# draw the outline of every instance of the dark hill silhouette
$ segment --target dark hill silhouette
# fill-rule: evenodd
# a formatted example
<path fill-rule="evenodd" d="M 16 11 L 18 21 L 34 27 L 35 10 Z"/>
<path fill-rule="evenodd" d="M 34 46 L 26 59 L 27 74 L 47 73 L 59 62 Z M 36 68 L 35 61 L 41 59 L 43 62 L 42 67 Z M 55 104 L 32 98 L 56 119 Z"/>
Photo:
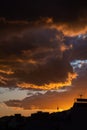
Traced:
<path fill-rule="evenodd" d="M 70 109 L 65 111 L 52 113 L 50 114 L 47 112 L 42 112 L 40 111 L 36 113 L 31 114 L 31 116 L 27 117 L 21 116 L 21 114 L 16 114 L 13 116 L 5 116 L 0 118 L 0 130 L 87 130 L 87 99 L 82 99 L 80 98 L 76 100 L 76 101 Z"/>

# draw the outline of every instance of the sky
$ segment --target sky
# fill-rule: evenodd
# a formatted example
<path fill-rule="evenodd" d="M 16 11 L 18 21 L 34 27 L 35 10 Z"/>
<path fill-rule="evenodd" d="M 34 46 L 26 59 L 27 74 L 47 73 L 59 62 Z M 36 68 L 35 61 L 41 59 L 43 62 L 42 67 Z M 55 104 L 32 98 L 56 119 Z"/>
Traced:
<path fill-rule="evenodd" d="M 34 112 L 39 111 L 47 111 L 51 112 L 64 110 L 68 109 L 73 106 L 74 100 L 82 94 L 84 98 L 87 98 L 87 2 L 79 0 L 80 1 L 57 0 L 50 1 L 40 0 L 35 1 L 33 0 L 1 0 L 0 5 L 0 116 L 12 115 L 16 113 L 20 113 L 25 116 L 27 116 Z"/>

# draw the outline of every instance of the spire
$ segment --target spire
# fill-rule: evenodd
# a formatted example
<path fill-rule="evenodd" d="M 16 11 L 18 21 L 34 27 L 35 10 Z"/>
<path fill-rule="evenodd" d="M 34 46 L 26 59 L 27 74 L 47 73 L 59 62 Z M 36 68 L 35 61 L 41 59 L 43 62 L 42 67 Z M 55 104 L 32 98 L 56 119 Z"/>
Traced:
<path fill-rule="evenodd" d="M 78 96 L 81 98 L 84 96 L 81 94 Z"/>

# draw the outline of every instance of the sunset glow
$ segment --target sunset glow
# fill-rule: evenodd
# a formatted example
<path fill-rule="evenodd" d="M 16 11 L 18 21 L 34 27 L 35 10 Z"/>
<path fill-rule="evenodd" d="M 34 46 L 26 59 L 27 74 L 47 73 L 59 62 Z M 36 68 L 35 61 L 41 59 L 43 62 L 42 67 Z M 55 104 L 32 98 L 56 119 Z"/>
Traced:
<path fill-rule="evenodd" d="M 60 111 L 68 109 L 73 105 L 73 100 L 81 94 L 85 97 L 87 97 L 87 47 L 87 10 L 86 3 L 82 2 L 69 2 L 62 0 L 55 1 L 51 2 L 40 0 L 32 2 L 33 1 L 26 1 L 21 0 L 20 2 L 16 0 L 13 2 L 13 4 L 11 0 L 7 1 L 2 1 L 0 5 L 0 116 L 8 115 L 17 113 L 21 112 L 20 113 L 27 116 L 27 115 L 37 111 Z"/>
<path fill-rule="evenodd" d="M 56 90 L 59 88 L 62 88 L 64 86 L 71 86 L 72 84 L 72 80 L 76 78 L 77 76 L 77 75 L 75 72 L 74 74 L 68 73 L 68 77 L 64 83 L 61 82 L 57 83 L 51 83 L 47 85 L 46 83 L 44 86 L 37 86 L 32 84 L 22 83 L 21 84 L 17 84 L 18 87 L 28 89 L 33 89 L 46 90 L 53 90 L 51 89 Z"/>

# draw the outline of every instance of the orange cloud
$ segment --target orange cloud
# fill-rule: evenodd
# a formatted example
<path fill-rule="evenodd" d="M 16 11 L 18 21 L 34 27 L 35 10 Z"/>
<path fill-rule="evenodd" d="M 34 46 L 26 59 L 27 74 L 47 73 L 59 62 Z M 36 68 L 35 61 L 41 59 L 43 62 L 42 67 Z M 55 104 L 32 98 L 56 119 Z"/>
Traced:
<path fill-rule="evenodd" d="M 50 27 L 52 29 L 57 29 L 57 30 L 62 32 L 65 36 L 72 36 L 70 37 L 77 36 L 78 35 L 87 33 L 87 25 L 86 24 L 81 26 L 80 25 L 78 21 L 76 24 L 60 23 L 61 24 L 57 23 L 53 23 Z M 79 24 L 79 25 L 78 26 L 78 24 Z"/>
<path fill-rule="evenodd" d="M 65 51 L 73 48 L 73 45 L 71 44 L 68 46 L 67 46 L 64 44 L 63 43 L 60 47 L 60 49 L 63 53 Z"/>
<path fill-rule="evenodd" d="M 0 83 L 4 84 L 5 86 L 7 84 L 8 78 L 6 78 L 2 76 L 0 76 Z"/>
<path fill-rule="evenodd" d="M 5 74 L 10 75 L 15 73 L 13 71 L 9 69 L 10 70 L 0 70 L 0 74 L 1 73 Z"/>
<path fill-rule="evenodd" d="M 70 65 L 68 60 L 66 60 L 66 56 L 65 51 L 73 49 L 73 45 L 71 43 L 69 44 L 65 43 L 68 41 L 64 35 L 74 36 L 77 33 L 82 29 L 82 27 L 72 28 L 77 26 L 73 24 L 72 27 L 70 24 L 66 23 L 58 23 L 54 22 L 52 18 L 42 18 L 39 20 L 31 22 L 27 21 L 9 21 L 3 18 L 0 20 L 4 22 L 2 29 L 3 31 L 1 32 L 2 36 L 0 38 L 0 43 L 1 47 L 0 50 L 1 56 L 0 63 L 8 67 L 6 68 L 0 67 L 0 72 L 2 76 L 4 75 L 9 76 L 7 77 L 11 79 L 11 75 L 14 80 L 13 83 L 11 80 L 11 86 L 24 88 L 41 89 L 39 90 L 45 89 L 43 90 L 57 89 L 64 86 L 69 86 L 72 84 L 72 80 L 74 79 L 72 75 L 73 69 Z M 7 70 L 9 66 L 11 69 Z M 4 27 L 4 23 L 6 27 L 5 29 Z M 68 77 L 67 79 L 67 75 L 68 73 Z M 1 81 L 3 81 L 2 79 L 1 77 Z M 86 27 L 85 25 L 84 28 Z"/>
<path fill-rule="evenodd" d="M 70 74 L 72 73 L 68 73 L 68 77 L 65 82 L 52 83 L 46 84 L 43 86 L 38 86 L 36 85 L 23 82 L 24 83 L 17 83 L 17 86 L 21 88 L 30 89 L 34 89 L 47 90 L 54 90 L 55 89 L 56 90 L 63 87 L 64 86 L 71 86 L 72 84 L 72 80 L 75 79 L 76 79 L 77 75 L 76 73 Z"/>
<path fill-rule="evenodd" d="M 24 63 L 35 64 L 38 62 L 32 59 L 27 60 L 21 59 L 17 59 L 16 61 L 20 63 Z"/>
<path fill-rule="evenodd" d="M 10 26 L 10 25 L 13 26 L 14 30 L 11 35 L 14 36 L 17 34 L 17 35 L 19 34 L 20 37 L 23 33 L 23 31 L 25 31 L 29 29 L 30 27 L 30 29 L 34 26 L 36 29 L 38 26 L 42 28 L 42 27 L 45 28 L 55 29 L 59 31 L 63 32 L 64 35 L 69 36 L 76 36 L 80 34 L 85 34 L 87 31 L 87 18 L 79 18 L 74 22 L 68 23 L 70 22 L 60 22 L 56 21 L 56 23 L 52 17 L 44 17 L 44 18 L 42 17 L 39 19 L 35 21 L 29 22 L 31 21 L 23 20 L 17 20 L 13 21 L 7 20 L 3 17 L 0 17 L 0 23 L 7 24 Z M 17 31 L 19 32 L 20 30 L 20 33 L 16 33 L 15 32 L 15 26 L 18 25 L 19 25 L 19 27 Z M 7 33 L 6 35 L 8 35 Z"/>
<path fill-rule="evenodd" d="M 87 33 L 87 18 L 79 18 L 74 22 L 68 23 L 70 22 L 60 22 L 56 21 L 56 23 L 53 18 L 48 17 L 46 18 L 42 18 L 39 20 L 38 21 L 37 23 L 36 21 L 37 25 L 36 23 L 37 27 L 40 23 L 40 26 L 42 24 L 44 28 L 47 27 L 53 29 L 55 29 L 62 32 L 65 36 L 72 36 L 70 37 L 77 36 L 78 35 Z M 32 24 L 35 24 L 35 22 L 32 22 Z"/>

